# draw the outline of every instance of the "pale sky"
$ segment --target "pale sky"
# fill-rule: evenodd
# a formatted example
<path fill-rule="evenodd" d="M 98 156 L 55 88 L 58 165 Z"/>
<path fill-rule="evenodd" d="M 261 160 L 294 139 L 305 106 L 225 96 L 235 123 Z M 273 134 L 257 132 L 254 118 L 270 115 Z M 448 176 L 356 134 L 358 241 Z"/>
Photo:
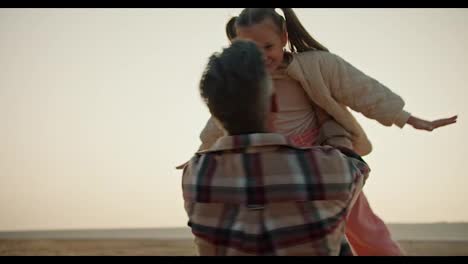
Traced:
<path fill-rule="evenodd" d="M 174 167 L 188 160 L 200 144 L 198 136 L 209 115 L 199 96 L 198 83 L 209 56 L 228 44 L 224 31 L 225 22 L 242 9 L 0 9 L 0 231 L 90 228 L 146 228 L 187 226 L 181 191 L 181 172 Z M 388 223 L 413 222 L 468 221 L 467 170 L 464 166 L 468 156 L 467 134 L 468 96 L 468 9 L 367 9 L 295 9 L 299 18 L 310 33 L 333 52 L 384 84 L 406 100 L 406 110 L 421 118 L 436 119 L 459 114 L 458 123 L 432 132 L 418 131 L 410 127 L 386 127 L 355 113 L 374 145 L 374 151 L 365 158 L 373 170 L 364 189 L 375 212 Z"/>

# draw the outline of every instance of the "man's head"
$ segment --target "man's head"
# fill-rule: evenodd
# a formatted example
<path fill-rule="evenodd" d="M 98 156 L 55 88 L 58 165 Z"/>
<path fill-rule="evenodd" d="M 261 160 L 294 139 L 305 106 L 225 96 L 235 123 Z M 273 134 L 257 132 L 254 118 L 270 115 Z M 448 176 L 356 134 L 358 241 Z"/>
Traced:
<path fill-rule="evenodd" d="M 216 53 L 210 57 L 208 64 L 204 72 L 200 82 L 200 93 L 208 107 L 211 114 L 223 127 L 230 135 L 234 135 L 256 133 L 262 133 L 268 131 L 267 125 L 270 111 L 270 99 L 272 92 L 272 85 L 270 77 L 265 67 L 261 51 L 257 48 L 256 44 L 250 41 L 240 40 L 236 40 L 230 46 L 226 48 L 220 53 Z"/>

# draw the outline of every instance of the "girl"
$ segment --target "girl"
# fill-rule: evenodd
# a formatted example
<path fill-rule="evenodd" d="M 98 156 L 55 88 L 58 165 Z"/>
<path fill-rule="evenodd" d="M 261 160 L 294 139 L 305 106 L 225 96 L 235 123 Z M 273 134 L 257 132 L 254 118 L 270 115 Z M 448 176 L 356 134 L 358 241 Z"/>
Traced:
<path fill-rule="evenodd" d="M 290 8 L 281 8 L 284 14 L 284 18 L 276 12 L 274 8 L 245 8 L 238 17 L 234 17 L 226 24 L 226 32 L 230 40 L 236 38 L 253 40 L 263 52 L 266 67 L 273 77 L 275 93 L 274 99 L 275 109 L 274 129 L 290 138 L 292 143 L 301 146 L 324 144 L 337 145 L 351 148 L 362 156 L 369 154 L 373 148 L 362 128 L 346 107 L 348 107 L 386 126 L 398 125 L 401 129 L 406 123 L 417 129 L 430 131 L 456 122 L 458 116 L 432 121 L 428 121 L 415 117 L 403 109 L 405 103 L 402 98 L 377 81 L 363 73 L 338 56 L 331 53 L 308 33 Z M 362 192 L 349 214 L 346 226 L 346 235 L 356 255 L 404 255 L 396 242 L 392 240 L 390 233 L 382 220 L 372 212 L 365 196 Z M 211 117 L 200 135 L 202 143 L 200 149 L 209 148 L 223 133 Z M 289 42 L 289 52 L 284 49 Z"/>

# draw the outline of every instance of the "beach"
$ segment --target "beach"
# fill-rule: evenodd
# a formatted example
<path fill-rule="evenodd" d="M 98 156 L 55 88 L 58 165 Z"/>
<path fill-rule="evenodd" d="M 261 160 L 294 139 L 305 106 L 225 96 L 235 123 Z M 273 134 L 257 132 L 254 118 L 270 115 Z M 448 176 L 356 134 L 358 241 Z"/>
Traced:
<path fill-rule="evenodd" d="M 186 227 L 176 228 L 149 228 L 69 230 L 30 231 L 0 232 L 0 256 L 127 256 L 196 256 L 196 250 L 190 229 Z M 408 256 L 468 256 L 468 223 L 434 223 L 430 224 L 388 224 L 394 239 L 399 243 Z"/>
<path fill-rule="evenodd" d="M 192 239 L 116 239 L 106 240 L 102 239 L 84 240 L 47 240 L 39 239 L 33 240 L 21 239 L 19 240 L 7 239 L 5 240 L 0 240 L 0 256 L 196 256 L 196 251 Z M 398 241 L 409 256 L 468 256 L 468 242 L 460 241 Z"/>

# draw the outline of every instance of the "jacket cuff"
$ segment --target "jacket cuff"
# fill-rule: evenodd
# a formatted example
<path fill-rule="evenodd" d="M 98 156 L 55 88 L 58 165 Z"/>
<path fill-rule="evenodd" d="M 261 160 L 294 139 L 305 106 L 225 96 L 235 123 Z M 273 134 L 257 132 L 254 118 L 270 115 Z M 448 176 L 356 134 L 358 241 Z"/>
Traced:
<path fill-rule="evenodd" d="M 399 113 L 395 119 L 394 124 L 401 128 L 403 128 L 405 124 L 406 124 L 408 120 L 411 115 L 411 114 L 405 111 L 406 110 L 401 110 L 403 111 Z"/>

